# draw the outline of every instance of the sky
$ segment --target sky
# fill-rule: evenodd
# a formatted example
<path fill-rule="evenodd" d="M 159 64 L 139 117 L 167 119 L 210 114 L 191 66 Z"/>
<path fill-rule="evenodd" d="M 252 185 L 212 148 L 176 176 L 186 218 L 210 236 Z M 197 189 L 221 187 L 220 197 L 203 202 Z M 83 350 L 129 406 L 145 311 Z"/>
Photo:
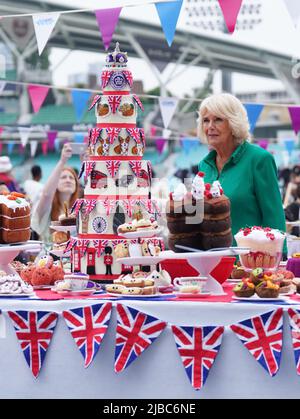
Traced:
<path fill-rule="evenodd" d="M 231 35 L 218 35 L 238 42 L 256 46 L 291 55 L 293 57 L 300 57 L 300 44 L 298 40 L 300 35 L 300 25 L 296 31 L 284 4 L 284 0 L 261 0 L 262 6 L 261 11 L 262 23 L 256 26 L 253 30 L 237 31 Z M 99 63 L 99 72 L 103 64 L 104 56 L 99 49 L 99 54 L 80 51 L 74 51 L 67 55 L 68 50 L 53 49 L 50 56 L 51 66 L 54 70 L 54 85 L 68 86 L 68 76 L 73 73 L 87 73 L 89 64 Z M 280 89 L 284 88 L 281 82 L 269 79 L 243 75 L 233 74 L 233 93 Z M 180 97 L 186 93 L 191 94 L 194 88 L 199 87 L 205 78 L 207 70 L 198 67 L 189 69 L 180 77 L 170 83 L 168 87 L 174 95 Z M 145 5 L 134 7 L 124 7 L 121 13 L 121 17 L 142 20 L 141 16 L 147 16 L 147 21 L 159 25 L 158 30 L 161 30 L 159 20 L 154 5 Z M 145 91 L 157 86 L 157 82 L 146 63 L 141 60 L 130 58 L 130 66 L 134 73 L 135 80 L 143 80 Z M 108 4 L 106 0 L 72 0 L 72 8 L 97 8 Z M 185 6 L 187 0 L 185 0 L 179 19 L 177 27 L 181 29 L 187 28 Z M 220 72 L 217 72 L 214 83 L 214 92 L 221 91 L 221 81 Z M 130 0 L 111 0 L 110 7 L 126 2 L 128 4 Z M 69 0 L 48 0 L 54 3 L 70 5 Z M 167 77 L 173 69 L 171 63 L 166 69 L 163 76 Z M 139 0 L 131 0 L 137 4 Z M 208 34 L 208 32 L 202 30 L 202 33 Z"/>

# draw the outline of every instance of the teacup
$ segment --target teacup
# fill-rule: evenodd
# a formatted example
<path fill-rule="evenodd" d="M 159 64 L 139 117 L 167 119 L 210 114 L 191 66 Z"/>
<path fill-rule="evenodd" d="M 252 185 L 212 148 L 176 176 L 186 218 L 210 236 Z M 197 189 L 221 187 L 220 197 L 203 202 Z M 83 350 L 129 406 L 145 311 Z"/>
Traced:
<path fill-rule="evenodd" d="M 178 277 L 173 280 L 174 285 L 178 287 L 180 293 L 201 293 L 205 284 L 208 278 L 204 277 Z"/>

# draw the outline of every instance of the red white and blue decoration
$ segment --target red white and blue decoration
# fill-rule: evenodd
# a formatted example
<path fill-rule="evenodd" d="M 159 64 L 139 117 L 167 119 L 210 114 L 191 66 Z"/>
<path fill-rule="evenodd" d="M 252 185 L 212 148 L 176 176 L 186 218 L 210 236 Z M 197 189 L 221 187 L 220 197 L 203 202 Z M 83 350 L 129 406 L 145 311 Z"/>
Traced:
<path fill-rule="evenodd" d="M 114 372 L 121 372 L 126 368 L 146 349 L 151 345 L 166 327 L 167 323 L 156 318 L 121 304 L 117 304 L 117 321 L 116 338 L 115 361 Z"/>
<path fill-rule="evenodd" d="M 111 314 L 112 304 L 108 302 L 103 304 L 97 304 L 90 306 L 76 308 L 62 312 L 62 314 L 73 338 L 84 359 L 84 365 L 86 369 L 89 366 L 98 352 L 100 345 L 107 330 Z"/>
<path fill-rule="evenodd" d="M 297 374 L 300 375 L 300 311 L 295 309 L 289 308 L 288 311 L 290 327 L 291 331 L 294 354 L 296 366 Z"/>
<path fill-rule="evenodd" d="M 189 379 L 194 389 L 198 390 L 202 388 L 208 376 L 210 370 L 219 351 L 221 344 L 224 331 L 224 327 L 219 326 L 199 327 L 190 327 L 174 326 L 173 324 L 172 329 L 178 351 Z"/>
<path fill-rule="evenodd" d="M 275 376 L 279 369 L 282 349 L 283 327 L 283 311 L 281 307 L 279 309 L 251 318 L 230 326 L 232 330 L 254 357 L 272 377 Z"/>
<path fill-rule="evenodd" d="M 8 314 L 13 323 L 16 333 L 17 338 L 19 342 L 27 363 L 31 370 L 35 378 L 38 376 L 45 359 L 46 353 L 52 339 L 58 316 L 57 313 L 42 311 L 8 311 Z"/>

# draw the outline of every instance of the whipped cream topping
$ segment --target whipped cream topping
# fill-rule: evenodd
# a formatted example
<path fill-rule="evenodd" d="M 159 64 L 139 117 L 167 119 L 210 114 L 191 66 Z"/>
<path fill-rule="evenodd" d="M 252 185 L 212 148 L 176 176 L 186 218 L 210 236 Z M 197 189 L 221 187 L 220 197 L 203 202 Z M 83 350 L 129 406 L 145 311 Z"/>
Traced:
<path fill-rule="evenodd" d="M 204 173 L 200 172 L 198 172 L 198 173 L 194 178 L 192 182 L 192 195 L 194 199 L 203 199 L 204 197 L 205 188 L 204 177 Z"/>
<path fill-rule="evenodd" d="M 268 253 L 271 255 L 275 255 L 279 252 L 282 252 L 282 249 L 285 237 L 284 233 L 276 229 L 257 227 L 252 227 L 250 228 L 245 228 L 241 230 L 234 236 L 238 246 L 243 247 L 249 247 L 252 252 L 259 252 Z"/>
<path fill-rule="evenodd" d="M 172 197 L 174 201 L 182 201 L 187 193 L 187 190 L 184 184 L 182 183 L 177 186 L 172 194 Z"/>

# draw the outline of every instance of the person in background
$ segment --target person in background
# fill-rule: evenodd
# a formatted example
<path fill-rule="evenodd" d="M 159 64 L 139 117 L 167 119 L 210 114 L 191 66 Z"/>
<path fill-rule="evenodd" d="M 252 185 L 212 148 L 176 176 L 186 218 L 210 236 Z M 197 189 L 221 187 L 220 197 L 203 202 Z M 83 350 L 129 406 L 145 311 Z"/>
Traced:
<path fill-rule="evenodd" d="M 41 193 L 43 188 L 43 184 L 40 182 L 42 177 L 42 171 L 40 166 L 36 165 L 35 165 L 31 167 L 31 171 L 32 179 L 29 179 L 24 182 L 23 187 L 25 193 L 29 199 L 32 205 L 33 211 L 35 207 L 40 198 Z"/>
<path fill-rule="evenodd" d="M 0 156 L 0 183 L 5 184 L 10 192 L 15 191 L 19 192 L 23 192 L 17 182 L 14 178 L 11 173 L 13 167 L 10 158 L 7 156 Z"/>
<path fill-rule="evenodd" d="M 69 143 L 67 143 L 63 146 L 60 159 L 46 183 L 42 191 L 40 199 L 36 206 L 35 210 L 32 217 L 31 228 L 39 234 L 41 240 L 47 243 L 51 242 L 51 233 L 49 227 L 51 221 L 57 221 L 60 215 L 65 213 L 65 204 L 70 209 L 78 197 L 79 187 L 77 176 L 73 169 L 69 167 L 65 167 L 66 163 L 72 155 L 72 150 Z"/>
<path fill-rule="evenodd" d="M 285 209 L 285 216 L 287 221 L 292 222 L 299 221 L 300 219 L 300 184 L 298 184 L 295 190 L 295 193 L 296 197 L 295 201 L 288 205 Z M 289 233 L 295 236 L 300 236 L 300 227 L 298 226 L 294 226 L 290 228 L 288 228 Z"/>
<path fill-rule="evenodd" d="M 232 233 L 234 235 L 242 228 L 249 226 L 256 226 L 269 227 L 285 231 L 285 219 L 277 176 L 277 168 L 272 154 L 260 147 L 250 143 L 249 123 L 246 110 L 242 103 L 231 94 L 224 93 L 207 97 L 200 105 L 198 132 L 201 139 L 207 141 L 210 151 L 206 157 L 199 163 L 199 170 L 205 172 L 205 182 L 212 183 L 219 180 L 226 196 L 230 199 L 231 207 Z"/>
<path fill-rule="evenodd" d="M 296 197 L 296 189 L 297 187 L 300 183 L 300 167 L 299 165 L 295 165 L 292 169 L 289 182 L 287 185 L 284 199 L 283 204 L 284 208 L 285 208 L 294 201 L 295 201 Z"/>
<path fill-rule="evenodd" d="M 83 198 L 84 196 L 84 187 L 78 178 L 79 174 L 79 170 L 75 167 L 73 167 L 73 169 L 76 174 L 79 184 L 79 198 Z"/>

